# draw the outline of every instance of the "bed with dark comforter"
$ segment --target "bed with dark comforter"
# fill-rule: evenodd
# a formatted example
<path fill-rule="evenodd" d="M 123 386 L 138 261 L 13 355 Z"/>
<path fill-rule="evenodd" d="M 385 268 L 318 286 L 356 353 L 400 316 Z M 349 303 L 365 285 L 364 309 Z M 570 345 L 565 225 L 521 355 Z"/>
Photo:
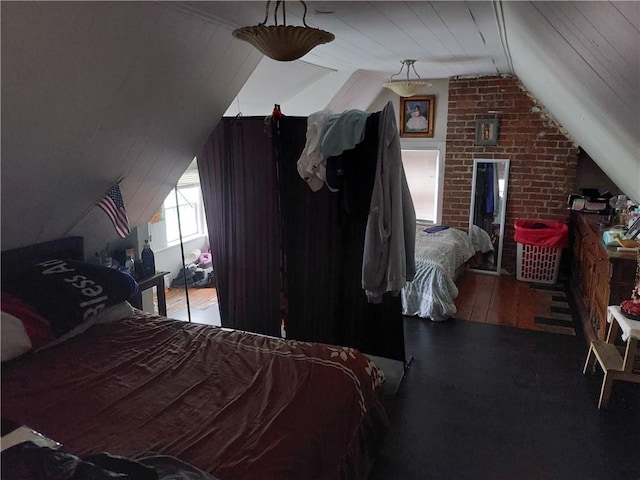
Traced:
<path fill-rule="evenodd" d="M 108 307 L 85 322 L 91 325 L 76 335 L 58 335 L 58 339 L 2 363 L 2 417 L 28 426 L 61 443 L 63 450 L 81 457 L 102 452 L 134 459 L 156 455 L 173 456 L 221 479 L 363 479 L 368 476 L 377 447 L 387 422 L 381 400 L 383 380 L 382 371 L 363 354 L 351 348 L 287 340 L 180 321 L 133 310 L 125 303 Z"/>

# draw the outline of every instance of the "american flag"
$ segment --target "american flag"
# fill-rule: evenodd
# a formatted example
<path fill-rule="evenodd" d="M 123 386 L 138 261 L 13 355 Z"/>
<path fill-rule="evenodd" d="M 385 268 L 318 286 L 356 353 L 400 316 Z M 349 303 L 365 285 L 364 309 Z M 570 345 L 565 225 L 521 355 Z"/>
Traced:
<path fill-rule="evenodd" d="M 98 203 L 98 205 L 107 215 L 111 220 L 117 233 L 118 233 L 121 238 L 125 238 L 130 232 L 129 222 L 127 216 L 123 199 L 119 186 L 119 184 L 115 184 Z"/>

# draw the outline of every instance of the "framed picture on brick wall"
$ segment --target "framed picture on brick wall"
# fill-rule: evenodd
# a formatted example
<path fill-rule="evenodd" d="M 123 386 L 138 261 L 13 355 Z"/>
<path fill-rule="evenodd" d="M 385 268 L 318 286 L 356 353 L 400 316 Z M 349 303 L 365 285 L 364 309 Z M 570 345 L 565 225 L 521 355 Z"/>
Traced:
<path fill-rule="evenodd" d="M 434 119 L 435 95 L 425 96 L 401 97 L 400 102 L 399 129 L 401 137 L 423 137 L 427 138 L 434 137 Z"/>
<path fill-rule="evenodd" d="M 476 124 L 475 145 L 482 146 L 498 145 L 498 138 L 499 120 L 495 117 L 490 119 L 477 119 Z"/>

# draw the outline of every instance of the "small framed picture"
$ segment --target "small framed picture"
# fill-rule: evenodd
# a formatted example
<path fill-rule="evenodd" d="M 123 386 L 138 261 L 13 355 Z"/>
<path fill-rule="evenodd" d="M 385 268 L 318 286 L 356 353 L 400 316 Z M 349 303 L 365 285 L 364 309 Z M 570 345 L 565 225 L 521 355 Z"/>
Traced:
<path fill-rule="evenodd" d="M 401 137 L 418 137 L 429 138 L 434 136 L 434 121 L 435 95 L 429 96 L 400 97 L 400 108 L 399 129 Z"/>
<path fill-rule="evenodd" d="M 484 146 L 498 145 L 498 135 L 499 121 L 496 117 L 491 119 L 476 119 L 476 126 L 475 145 Z"/>

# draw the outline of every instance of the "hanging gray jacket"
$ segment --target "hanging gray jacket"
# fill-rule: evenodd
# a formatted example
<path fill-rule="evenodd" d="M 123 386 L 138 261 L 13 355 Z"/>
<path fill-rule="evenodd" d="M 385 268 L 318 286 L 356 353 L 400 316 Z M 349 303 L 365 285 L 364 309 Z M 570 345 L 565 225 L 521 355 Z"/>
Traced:
<path fill-rule="evenodd" d="M 413 280 L 415 273 L 415 247 L 416 215 L 403 168 L 400 143 L 393 104 L 389 101 L 380 114 L 379 123 L 379 142 L 375 177 L 365 235 L 362 274 L 362 285 L 370 303 L 380 303 L 385 292 L 398 294 L 408 281 Z"/>

